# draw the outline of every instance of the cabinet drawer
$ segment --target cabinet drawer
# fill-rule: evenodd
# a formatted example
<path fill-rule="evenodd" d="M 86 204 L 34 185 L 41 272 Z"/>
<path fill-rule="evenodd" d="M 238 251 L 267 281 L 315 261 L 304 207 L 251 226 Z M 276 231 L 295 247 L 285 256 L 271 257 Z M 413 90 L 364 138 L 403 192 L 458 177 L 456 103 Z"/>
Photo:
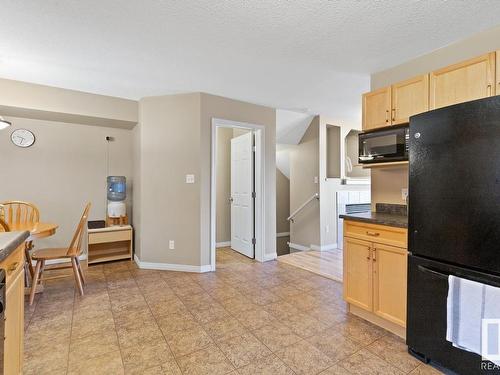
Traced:
<path fill-rule="evenodd" d="M 3 261 L 0 264 L 0 268 L 4 269 L 6 273 L 6 283 L 9 288 L 10 283 L 16 276 L 24 266 L 23 262 L 24 258 L 24 243 L 20 246 L 13 252 Z"/>
<path fill-rule="evenodd" d="M 400 228 L 381 225 L 370 224 L 345 220 L 345 224 L 344 235 L 348 237 L 356 238 L 368 241 L 391 245 L 396 247 L 407 248 L 407 230 L 404 228 Z"/>
<path fill-rule="evenodd" d="M 107 243 L 109 242 L 126 241 L 131 240 L 132 236 L 132 230 L 122 230 L 120 231 L 101 232 L 91 233 L 88 234 L 89 244 Z"/>

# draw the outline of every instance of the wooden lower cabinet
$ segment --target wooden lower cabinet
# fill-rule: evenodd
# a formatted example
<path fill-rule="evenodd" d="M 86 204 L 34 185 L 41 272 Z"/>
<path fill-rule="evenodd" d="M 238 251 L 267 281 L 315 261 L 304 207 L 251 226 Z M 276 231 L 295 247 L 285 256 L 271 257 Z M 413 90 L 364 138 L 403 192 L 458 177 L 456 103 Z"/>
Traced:
<path fill-rule="evenodd" d="M 7 274 L 6 297 L 5 325 L 4 358 L 4 374 L 17 375 L 22 373 L 23 359 L 24 316 L 24 278 L 23 255 L 24 254 L 23 245 L 16 250 L 6 259 L 0 263 L 0 268 L 4 269 Z"/>
<path fill-rule="evenodd" d="M 401 326 L 406 327 L 406 302 L 407 280 L 407 253 L 405 249 L 379 244 L 373 244 L 373 255 L 372 255 L 374 267 L 373 272 L 373 312 L 381 317 Z"/>
<path fill-rule="evenodd" d="M 344 249 L 343 253 L 344 271 L 344 299 L 349 305 L 350 311 L 401 336 L 406 326 L 407 263 L 407 250 L 404 248 L 357 238 L 348 237 L 348 235 L 356 235 L 360 232 L 359 237 L 365 235 L 359 230 L 369 228 L 370 224 L 360 223 L 352 224 L 346 221 L 344 231 Z M 377 241 L 384 242 L 385 238 L 379 226 L 373 225 L 374 229 L 379 228 Z M 387 236 L 387 242 L 394 242 L 392 236 Z M 387 233 L 391 233 L 389 227 Z M 362 316 L 358 312 L 363 312 Z M 351 310 L 355 308 L 356 312 Z"/>
<path fill-rule="evenodd" d="M 345 238 L 344 245 L 344 294 L 346 302 L 350 303 L 367 310 L 372 310 L 373 298 L 372 288 L 373 279 L 372 275 L 373 271 L 373 265 L 371 259 L 371 243 L 357 239 Z"/>

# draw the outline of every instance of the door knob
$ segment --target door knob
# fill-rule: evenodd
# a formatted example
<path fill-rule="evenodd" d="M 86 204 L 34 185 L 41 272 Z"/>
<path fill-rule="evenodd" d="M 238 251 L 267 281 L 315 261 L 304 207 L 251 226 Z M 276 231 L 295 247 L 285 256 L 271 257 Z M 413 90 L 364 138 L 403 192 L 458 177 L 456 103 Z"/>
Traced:
<path fill-rule="evenodd" d="M 231 204 L 234 200 L 233 197 L 231 197 L 228 199 Z"/>

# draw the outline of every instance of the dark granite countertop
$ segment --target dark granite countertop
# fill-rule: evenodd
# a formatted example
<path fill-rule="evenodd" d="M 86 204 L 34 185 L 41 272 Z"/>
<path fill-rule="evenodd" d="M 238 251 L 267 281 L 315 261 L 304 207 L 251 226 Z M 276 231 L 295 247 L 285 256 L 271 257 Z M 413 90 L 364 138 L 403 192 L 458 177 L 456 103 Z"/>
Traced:
<path fill-rule="evenodd" d="M 408 224 L 408 220 L 407 216 L 400 215 L 396 214 L 383 213 L 375 212 L 366 212 L 362 213 L 343 214 L 338 217 L 348 220 L 377 224 L 391 226 L 396 227 L 407 228 Z"/>
<path fill-rule="evenodd" d="M 376 212 L 365 212 L 339 215 L 339 217 L 343 219 L 390 226 L 396 227 L 407 228 L 408 224 L 407 211 L 407 206 L 405 205 L 381 203 L 376 203 Z"/>
<path fill-rule="evenodd" d="M 29 231 L 18 231 L 14 232 L 0 232 L 0 261 L 2 261 L 6 258 L 20 245 L 29 237 Z"/>

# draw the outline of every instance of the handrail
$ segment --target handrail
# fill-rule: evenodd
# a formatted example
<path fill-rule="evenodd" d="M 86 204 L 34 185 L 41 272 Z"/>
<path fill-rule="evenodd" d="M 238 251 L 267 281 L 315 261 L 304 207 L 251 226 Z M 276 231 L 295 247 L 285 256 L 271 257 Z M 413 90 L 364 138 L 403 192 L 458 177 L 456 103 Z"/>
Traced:
<path fill-rule="evenodd" d="M 315 199 L 320 200 L 319 193 L 316 193 L 312 196 L 305 202 L 294 211 L 287 219 L 287 221 L 289 221 L 293 222 L 293 218 L 303 209 L 311 202 Z"/>

